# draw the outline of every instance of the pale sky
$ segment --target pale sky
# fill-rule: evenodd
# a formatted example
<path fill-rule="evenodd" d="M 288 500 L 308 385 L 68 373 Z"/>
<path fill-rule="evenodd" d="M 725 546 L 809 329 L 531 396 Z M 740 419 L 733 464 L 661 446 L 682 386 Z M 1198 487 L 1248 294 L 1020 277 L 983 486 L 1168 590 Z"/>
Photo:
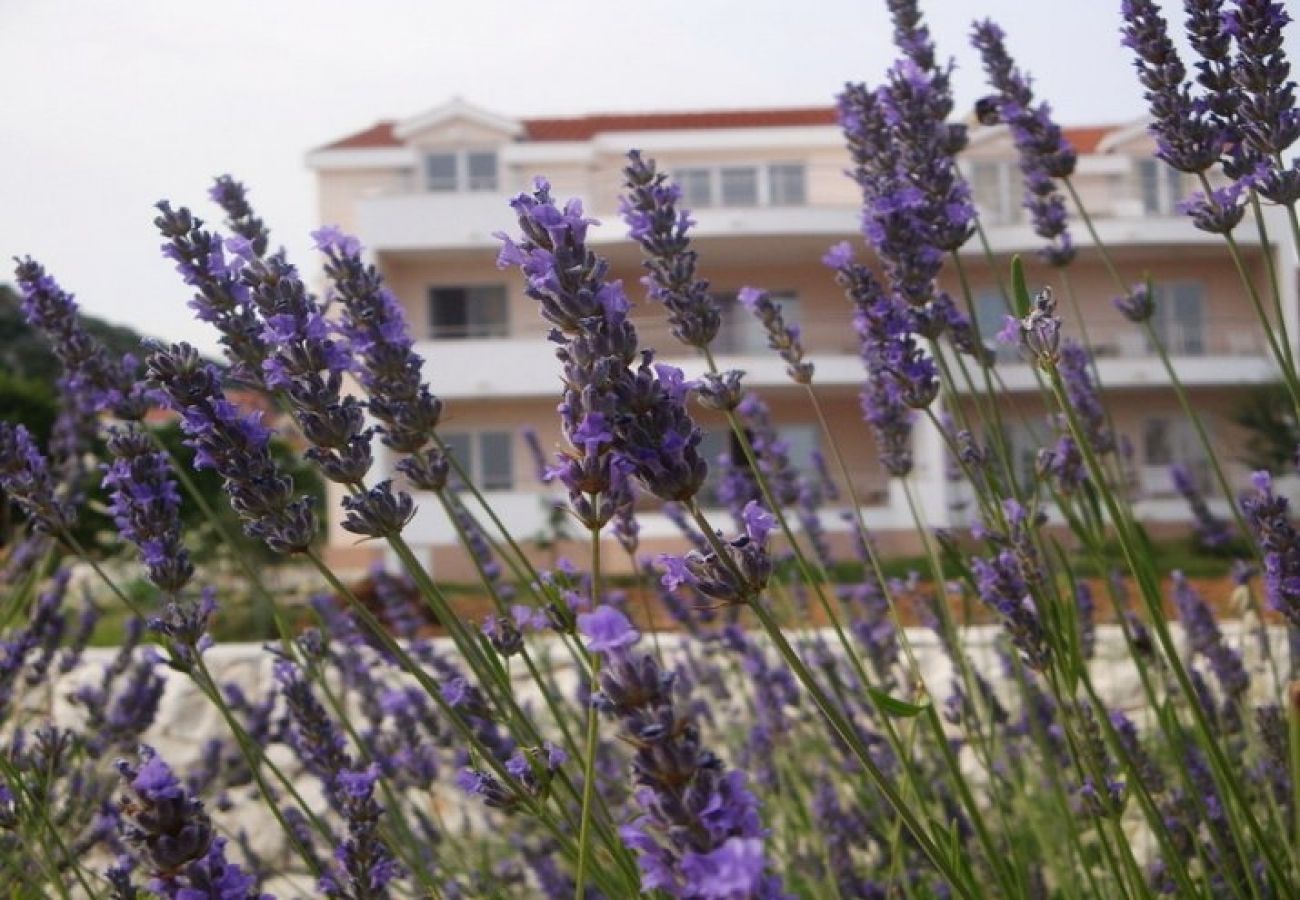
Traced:
<path fill-rule="evenodd" d="M 609 0 L 476 0 L 455 4 L 433 0 L 229 0 L 205 4 L 161 0 L 0 0 L 0 258 L 29 253 L 44 262 L 88 311 L 153 335 L 215 346 L 208 329 L 191 320 L 187 289 L 159 254 L 151 204 L 166 197 L 219 221 L 205 195 L 212 176 L 228 171 L 248 184 L 256 208 L 305 272 L 316 272 L 306 233 L 316 226 L 313 180 L 303 161 L 307 150 L 382 119 L 411 116 L 457 95 L 503 114 L 523 117 L 601 112 L 827 104 L 845 80 L 876 82 L 894 57 L 884 0 L 790 0 L 613 2 Z M 977 57 L 966 38 L 972 18 L 990 15 L 1007 30 L 1010 50 L 1066 125 L 1128 121 L 1143 113 L 1141 93 L 1118 37 L 1118 0 L 922 0 L 941 55 L 956 57 L 959 112 L 985 92 Z"/>

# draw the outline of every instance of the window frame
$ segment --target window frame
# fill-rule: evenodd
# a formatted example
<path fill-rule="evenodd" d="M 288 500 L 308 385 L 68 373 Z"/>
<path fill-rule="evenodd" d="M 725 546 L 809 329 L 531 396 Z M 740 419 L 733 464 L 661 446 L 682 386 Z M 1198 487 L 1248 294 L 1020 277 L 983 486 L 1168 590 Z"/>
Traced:
<path fill-rule="evenodd" d="M 801 161 L 779 161 L 770 163 L 765 166 L 764 180 L 767 188 L 767 203 L 762 205 L 777 207 L 799 207 L 808 205 L 807 194 L 807 164 Z M 796 171 L 798 175 L 798 183 L 797 199 L 782 198 L 778 199 L 777 182 L 776 174 L 780 170 Z"/>
<path fill-rule="evenodd" d="M 427 319 L 426 340 L 472 340 L 508 338 L 510 333 L 509 291 L 507 285 L 500 283 L 480 284 L 430 284 L 425 289 Z M 457 291 L 463 295 L 464 311 L 464 324 L 459 334 L 453 326 L 439 325 L 437 310 L 438 294 L 448 295 Z M 492 300 L 499 301 L 499 317 L 475 322 L 474 311 L 483 309 L 482 302 L 475 303 L 473 299 L 476 293 L 481 296 L 490 292 Z"/>
<path fill-rule="evenodd" d="M 448 450 L 457 460 L 477 488 L 483 491 L 512 491 L 516 489 L 517 479 L 515 460 L 515 432 L 509 429 L 493 428 L 445 431 L 440 430 L 439 434 Z M 485 467 L 486 441 L 498 438 L 504 439 L 505 477 L 489 479 Z M 455 490 L 465 490 L 466 486 L 453 474 L 449 482 Z"/>
<path fill-rule="evenodd" d="M 430 147 L 421 149 L 421 170 L 423 190 L 432 193 L 493 193 L 500 190 L 501 176 L 500 154 L 498 147 L 475 147 L 444 149 Z M 453 163 L 454 174 L 449 178 L 445 175 L 439 186 L 434 186 L 429 171 L 429 161 L 434 158 L 450 159 Z M 473 158 L 488 156 L 493 158 L 493 173 L 489 183 L 476 184 L 476 180 L 485 179 L 482 175 L 475 176 L 470 170 Z"/>

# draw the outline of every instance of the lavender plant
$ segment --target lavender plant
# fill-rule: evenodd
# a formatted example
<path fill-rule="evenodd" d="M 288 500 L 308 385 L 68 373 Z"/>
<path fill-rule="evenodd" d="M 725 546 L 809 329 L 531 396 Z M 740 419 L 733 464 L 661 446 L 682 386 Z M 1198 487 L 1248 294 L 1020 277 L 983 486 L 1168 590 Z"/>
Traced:
<path fill-rule="evenodd" d="M 891 574 L 845 461 L 822 403 L 814 345 L 768 291 L 749 287 L 740 296 L 824 430 L 827 454 L 800 472 L 768 400 L 713 356 L 721 320 L 677 185 L 644 153 L 629 153 L 619 213 L 644 258 L 646 305 L 612 276 L 581 202 L 558 200 L 545 178 L 511 201 L 516 231 L 501 234 L 500 266 L 517 269 L 556 350 L 562 448 L 549 459 L 534 432 L 536 467 L 587 536 L 542 568 L 439 433 L 445 413 L 395 297 L 357 239 L 332 226 L 313 233 L 329 285 L 317 298 L 231 176 L 211 189 L 231 237 L 165 201 L 156 222 L 201 319 L 217 329 L 224 367 L 183 344 L 151 344 L 143 379 L 133 359 L 115 361 L 80 327 L 74 301 L 36 261 L 17 261 L 26 316 L 48 336 L 64 369 L 64 422 L 47 448 L 19 423 L 0 422 L 0 488 L 35 536 L 8 550 L 0 618 L 0 878 L 15 896 L 204 897 L 685 897 L 1286 897 L 1300 884 L 1300 545 L 1282 479 L 1259 472 L 1244 495 L 1234 492 L 1157 332 L 1158 286 L 1122 274 L 1071 184 L 1077 155 L 988 20 L 972 30 L 993 92 L 975 108 L 980 122 L 1009 130 L 1024 178 L 1024 197 L 1053 280 L 1032 293 L 1023 265 L 1012 266 L 1004 332 L 1037 378 L 1046 417 L 1019 423 L 973 315 L 968 240 L 987 241 L 959 163 L 968 135 L 955 118 L 951 78 L 915 1 L 890 0 L 898 58 L 875 87 L 848 85 L 837 101 L 869 252 L 836 243 L 822 260 L 844 295 L 864 366 L 861 424 L 892 487 L 906 499 L 925 558 L 913 572 Z M 1296 385 L 1280 290 L 1267 297 L 1244 270 L 1234 232 L 1267 201 L 1295 216 L 1297 169 L 1282 160 L 1300 132 L 1281 36 L 1290 19 L 1281 4 L 1240 0 L 1184 4 L 1194 72 L 1190 79 L 1156 4 L 1124 0 L 1122 31 L 1150 105 L 1157 159 L 1202 183 L 1184 206 L 1193 227 L 1222 236 L 1242 275 L 1284 383 Z M 1087 334 L 1061 317 L 1057 296 L 1073 297 L 1068 198 L 1116 283 L 1118 313 L 1156 349 L 1206 449 L 1214 494 L 1185 466 L 1170 472 L 1203 547 L 1239 559 L 1236 596 L 1250 600 L 1253 573 L 1262 572 L 1265 609 L 1252 630 L 1224 618 L 1189 575 L 1162 572 L 1127 467 L 1127 445 Z M 212 469 L 247 533 L 314 574 L 311 603 L 277 603 L 250 566 L 249 581 L 278 623 L 263 684 L 232 682 L 211 631 L 236 600 L 181 524 L 193 483 L 151 435 L 152 403 L 179 418 L 199 469 Z M 418 508 L 436 505 L 448 517 L 490 610 L 470 621 L 405 540 Z M 271 427 L 236 400 L 250 386 L 286 414 L 307 460 L 338 488 L 335 509 L 315 509 L 269 452 Z M 969 527 L 931 529 L 913 481 L 919 432 L 942 443 L 971 510 Z M 315 545 L 321 519 L 333 514 L 344 531 L 384 545 L 391 567 L 352 587 L 326 565 Z M 125 552 L 104 560 L 76 538 L 94 460 Z M 657 314 L 701 362 L 697 380 L 640 346 L 638 325 Z M 639 513 L 657 502 L 682 533 L 682 549 L 645 556 Z M 99 614 L 111 604 L 132 613 L 118 650 L 84 659 Z M 161 715 L 180 709 L 223 726 L 190 754 Z M 633 593 L 663 606 L 680 627 L 645 643 Z M 726 419 L 736 451 L 706 460 L 699 415 Z M 1005 437 L 1009 421 L 1033 435 L 1032 474 Z M 637 581 L 616 583 L 605 537 L 620 544 Z M 1121 699 L 1102 680 L 1117 670 L 1133 688 Z M 97 598 L 74 617 L 71 601 L 92 584 Z M 714 525 L 710 489 L 733 521 Z M 387 459 L 400 479 L 375 478 L 376 459 Z M 960 298 L 942 288 L 946 271 L 962 284 Z M 826 524 L 847 516 L 847 543 Z M 1288 644 L 1289 684 L 1275 664 Z"/>

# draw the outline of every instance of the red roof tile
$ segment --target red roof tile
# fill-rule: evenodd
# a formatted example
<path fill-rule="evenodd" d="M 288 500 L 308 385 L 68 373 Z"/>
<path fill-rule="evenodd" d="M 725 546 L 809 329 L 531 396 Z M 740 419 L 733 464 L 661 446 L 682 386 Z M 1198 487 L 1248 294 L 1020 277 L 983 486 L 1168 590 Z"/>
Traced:
<path fill-rule="evenodd" d="M 811 125 L 830 125 L 836 123 L 835 110 L 831 107 L 807 107 L 801 108 L 726 110 L 677 112 L 597 114 L 575 117 L 537 118 L 521 120 L 528 141 L 584 141 L 604 132 L 654 130 L 695 130 L 733 128 L 754 128 Z M 394 133 L 396 122 L 384 121 L 325 145 L 322 150 L 375 148 L 401 146 Z M 1117 126 L 1065 127 L 1065 135 L 1082 155 L 1094 152 L 1100 140 Z"/>
<path fill-rule="evenodd" d="M 382 121 L 366 129 L 349 135 L 318 148 L 322 150 L 349 149 L 400 146 L 400 141 L 394 136 L 395 121 Z"/>
<path fill-rule="evenodd" d="M 615 131 L 718 129 L 812 125 L 832 125 L 836 121 L 834 108 L 829 107 L 766 109 L 614 114 L 595 114 L 580 117 L 525 119 L 524 126 L 529 139 L 538 141 L 587 140 L 599 133 Z"/>

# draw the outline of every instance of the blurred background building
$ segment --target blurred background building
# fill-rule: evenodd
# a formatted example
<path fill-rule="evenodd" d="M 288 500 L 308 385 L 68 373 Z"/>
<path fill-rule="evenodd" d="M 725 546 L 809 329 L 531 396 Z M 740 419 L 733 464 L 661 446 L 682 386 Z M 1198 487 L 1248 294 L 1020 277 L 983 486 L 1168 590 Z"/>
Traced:
<path fill-rule="evenodd" d="M 863 376 L 849 303 L 819 260 L 833 242 L 857 239 L 860 190 L 844 172 L 849 160 L 831 107 L 515 119 L 456 100 L 406 120 L 382 122 L 313 151 L 306 158 L 317 177 L 320 220 L 357 234 L 404 307 L 433 390 L 448 404 L 440 431 L 517 539 L 527 543 L 552 528 L 551 489 L 540 483 L 521 429 L 533 427 L 548 458 L 563 443 L 558 422 L 559 371 L 545 327 L 516 272 L 497 270 L 498 232 L 516 229 L 508 201 L 543 173 L 558 198 L 578 197 L 600 222 L 589 238 L 627 288 L 642 344 L 695 378 L 704 363 L 670 336 L 662 310 L 643 296 L 641 256 L 616 212 L 627 149 L 639 148 L 677 181 L 696 222 L 693 247 L 721 305 L 723 324 L 714 349 L 720 367 L 745 369 L 747 386 L 762 392 L 793 463 L 806 470 L 823 439 L 804 390 L 790 382 L 756 321 L 735 299 L 743 285 L 765 288 L 801 328 L 816 369 L 815 383 L 872 529 L 885 552 L 916 552 L 918 540 L 901 486 L 883 472 L 857 400 Z M 1144 122 L 1065 130 L 1081 157 L 1074 182 L 1123 273 L 1150 275 L 1158 295 L 1155 325 L 1238 487 L 1245 485 L 1247 436 L 1233 420 L 1276 378 L 1255 314 L 1221 238 L 1198 231 L 1174 207 L 1194 187 L 1154 158 Z M 1130 477 L 1139 513 L 1156 531 L 1175 530 L 1187 521 L 1186 505 L 1173 489 L 1168 466 L 1180 460 L 1208 487 L 1208 473 L 1201 449 L 1142 330 L 1113 309 L 1114 285 L 1080 223 L 1073 224 L 1080 254 L 1063 274 L 1036 261 L 1040 241 L 1027 222 L 1015 150 L 1004 127 L 974 127 L 962 161 L 993 254 L 973 238 L 962 251 L 980 331 L 990 343 L 1008 309 L 1003 298 L 1012 256 L 1022 254 L 1031 288 L 1050 283 L 1058 292 L 1068 332 L 1091 342 L 1115 429 L 1131 442 Z M 1031 366 L 1003 347 L 995 370 L 1009 444 L 1026 481 L 1047 435 L 1040 389 Z M 973 516 L 934 428 L 918 420 L 913 481 L 931 526 L 963 527 Z M 466 578 L 473 572 L 436 500 L 420 497 L 419 512 L 406 534 L 443 578 Z M 1264 247 L 1251 227 L 1237 229 L 1249 277 L 1266 287 L 1272 257 L 1282 289 L 1289 333 L 1297 336 L 1297 266 L 1289 243 Z M 648 501 L 640 518 L 643 553 L 681 544 L 676 527 Z M 697 408 L 709 460 L 725 452 L 744 464 L 722 418 Z M 374 552 L 334 526 L 330 544 L 335 563 L 361 565 Z M 848 540 L 847 524 L 833 512 L 821 518 L 832 541 Z M 962 297 L 952 265 L 946 266 L 943 287 Z M 966 413 L 978 420 L 981 408 L 966 397 Z"/>

